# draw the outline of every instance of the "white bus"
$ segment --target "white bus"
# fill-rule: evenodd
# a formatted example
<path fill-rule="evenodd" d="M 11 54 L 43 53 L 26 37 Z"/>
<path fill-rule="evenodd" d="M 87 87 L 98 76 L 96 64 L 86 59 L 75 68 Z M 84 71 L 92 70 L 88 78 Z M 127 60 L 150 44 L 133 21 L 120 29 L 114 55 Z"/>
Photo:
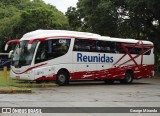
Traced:
<path fill-rule="evenodd" d="M 154 77 L 154 60 L 153 43 L 149 41 L 143 41 L 132 39 L 122 39 L 103 36 L 96 34 L 82 32 L 59 30 L 37 30 L 26 34 L 19 40 L 13 40 L 6 42 L 5 50 L 11 42 L 16 42 L 17 46 L 13 52 L 12 56 L 11 69 L 10 75 L 13 79 L 26 80 L 33 80 L 40 81 L 51 80 L 55 80 L 57 84 L 62 85 L 68 84 L 70 80 L 102 80 L 107 83 L 112 83 L 116 80 L 122 83 L 132 83 L 132 79 L 149 78 Z"/>

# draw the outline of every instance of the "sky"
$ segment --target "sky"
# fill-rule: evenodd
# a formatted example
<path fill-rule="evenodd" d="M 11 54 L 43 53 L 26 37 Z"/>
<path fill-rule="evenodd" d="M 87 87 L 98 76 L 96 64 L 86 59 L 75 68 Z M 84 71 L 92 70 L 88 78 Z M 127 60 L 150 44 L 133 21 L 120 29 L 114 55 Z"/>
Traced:
<path fill-rule="evenodd" d="M 45 2 L 55 6 L 57 9 L 64 13 L 67 11 L 68 7 L 72 6 L 75 7 L 76 7 L 76 2 L 77 4 L 78 0 L 42 0 Z"/>

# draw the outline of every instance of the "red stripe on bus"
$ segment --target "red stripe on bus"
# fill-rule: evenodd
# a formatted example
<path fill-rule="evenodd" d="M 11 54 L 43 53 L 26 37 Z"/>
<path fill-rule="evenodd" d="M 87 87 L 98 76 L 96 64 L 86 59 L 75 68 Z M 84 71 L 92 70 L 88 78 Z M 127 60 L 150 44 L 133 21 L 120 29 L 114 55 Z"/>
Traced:
<path fill-rule="evenodd" d="M 38 66 L 31 67 L 24 71 L 20 73 L 15 72 L 12 68 L 12 71 L 16 74 L 22 74 L 33 69 L 46 65 L 48 63 L 43 63 L 45 64 L 36 65 Z"/>
<path fill-rule="evenodd" d="M 114 79 L 123 79 L 125 75 L 126 70 L 131 69 L 134 71 L 134 79 L 139 78 L 149 78 L 147 77 L 153 78 L 152 70 L 153 72 L 154 70 L 154 64 L 150 65 L 143 66 L 143 71 L 146 73 L 142 73 L 136 69 L 138 67 L 135 65 L 130 65 L 121 67 L 117 67 L 113 68 L 105 69 L 97 71 L 86 71 L 76 72 L 70 73 L 70 75 L 71 79 L 69 80 L 86 80 L 90 79 L 93 80 L 97 80 Z M 53 75 L 49 77 L 45 76 L 39 77 L 36 79 L 37 81 L 54 80 L 56 80 L 56 74 L 53 74 Z"/>

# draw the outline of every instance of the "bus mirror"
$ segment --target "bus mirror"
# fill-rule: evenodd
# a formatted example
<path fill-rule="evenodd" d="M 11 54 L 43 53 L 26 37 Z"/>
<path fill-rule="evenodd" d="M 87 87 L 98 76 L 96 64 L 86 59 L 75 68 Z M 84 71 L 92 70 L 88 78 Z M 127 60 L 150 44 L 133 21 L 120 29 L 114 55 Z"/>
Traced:
<path fill-rule="evenodd" d="M 9 53 L 8 58 L 11 58 L 13 54 L 13 50 L 12 49 Z"/>
<path fill-rule="evenodd" d="M 19 43 L 21 41 L 17 40 L 11 40 L 7 42 L 5 46 L 5 50 L 6 52 L 10 43 Z"/>
<path fill-rule="evenodd" d="M 8 48 L 8 44 L 6 44 L 5 46 L 5 50 L 6 52 Z"/>

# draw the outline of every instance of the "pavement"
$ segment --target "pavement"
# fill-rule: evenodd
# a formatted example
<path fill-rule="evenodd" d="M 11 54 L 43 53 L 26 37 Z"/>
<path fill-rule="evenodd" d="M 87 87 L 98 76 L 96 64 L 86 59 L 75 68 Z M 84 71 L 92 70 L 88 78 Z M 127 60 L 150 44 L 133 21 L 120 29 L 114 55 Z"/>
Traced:
<path fill-rule="evenodd" d="M 0 94 L 15 94 L 28 93 L 32 93 L 32 91 L 33 93 L 32 88 L 46 88 L 59 86 L 57 84 L 53 83 L 39 83 L 41 84 L 33 83 L 27 83 L 25 84 L 20 84 L 15 87 L 16 86 L 0 86 Z M 159 84 L 160 82 L 160 78 L 154 78 L 152 79 L 145 79 L 145 82 L 149 82 L 148 83 L 152 80 L 152 84 L 153 83 Z"/>
<path fill-rule="evenodd" d="M 33 92 L 34 93 L 28 94 L 1 94 L 0 97 L 0 106 L 3 107 L 16 107 L 21 108 L 25 107 L 30 108 L 48 108 L 46 107 L 53 108 L 59 108 L 57 112 L 60 110 L 63 112 L 66 110 L 62 107 L 96 107 L 123 107 L 135 107 L 133 108 L 142 107 L 149 107 L 154 108 L 152 107 L 158 108 L 158 112 L 159 111 L 160 105 L 160 79 L 158 78 L 156 79 L 145 79 L 135 80 L 134 79 L 133 84 L 127 84 L 127 85 L 117 82 L 111 85 L 106 84 L 102 81 L 98 81 L 72 82 L 67 86 L 60 86 L 45 88 L 32 88 Z M 49 109 L 45 111 L 49 114 L 43 113 L 43 109 L 42 111 L 43 114 L 10 114 L 11 116 L 18 115 L 22 115 L 20 116 L 27 115 L 48 116 L 52 115 L 77 116 L 113 116 L 111 115 L 118 116 L 160 116 L 160 113 L 86 113 L 88 112 L 83 113 L 49 113 Z M 8 114 L 0 114 L 1 115 L 5 116 Z M 118 109 L 114 108 L 115 112 Z M 79 109 L 79 112 L 83 110 Z M 92 111 L 95 112 L 97 111 Z"/>

